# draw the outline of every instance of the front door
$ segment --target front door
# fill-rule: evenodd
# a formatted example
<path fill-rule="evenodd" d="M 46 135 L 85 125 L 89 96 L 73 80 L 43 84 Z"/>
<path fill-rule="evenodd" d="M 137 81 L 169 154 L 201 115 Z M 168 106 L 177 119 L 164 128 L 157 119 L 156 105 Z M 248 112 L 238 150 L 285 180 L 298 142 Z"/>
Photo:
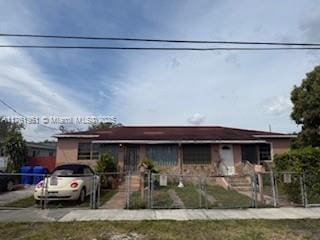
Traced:
<path fill-rule="evenodd" d="M 225 176 L 226 175 L 234 175 L 235 173 L 234 161 L 233 152 L 233 148 L 232 144 L 223 144 L 219 146 L 219 153 L 221 162 L 219 167 Z"/>
<path fill-rule="evenodd" d="M 132 171 L 130 172 L 135 172 L 138 170 L 139 156 L 139 146 L 131 145 L 127 145 L 129 146 L 125 146 L 124 163 L 124 170 L 125 172 Z"/>

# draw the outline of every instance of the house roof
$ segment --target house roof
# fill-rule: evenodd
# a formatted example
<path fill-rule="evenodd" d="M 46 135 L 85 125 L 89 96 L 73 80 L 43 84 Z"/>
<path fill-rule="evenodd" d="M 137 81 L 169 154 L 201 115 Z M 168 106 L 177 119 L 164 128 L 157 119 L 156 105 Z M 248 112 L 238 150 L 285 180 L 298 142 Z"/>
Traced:
<path fill-rule="evenodd" d="M 56 143 L 43 143 L 31 142 L 27 142 L 26 144 L 28 148 L 34 148 L 43 149 L 52 150 L 56 150 Z"/>
<path fill-rule="evenodd" d="M 102 140 L 111 140 L 109 141 L 125 140 L 164 141 L 232 141 L 253 140 L 269 138 L 291 138 L 294 136 L 281 133 L 242 129 L 233 128 L 217 126 L 123 126 L 111 128 L 78 132 L 56 135 L 57 138 L 92 138 L 97 141 Z"/>

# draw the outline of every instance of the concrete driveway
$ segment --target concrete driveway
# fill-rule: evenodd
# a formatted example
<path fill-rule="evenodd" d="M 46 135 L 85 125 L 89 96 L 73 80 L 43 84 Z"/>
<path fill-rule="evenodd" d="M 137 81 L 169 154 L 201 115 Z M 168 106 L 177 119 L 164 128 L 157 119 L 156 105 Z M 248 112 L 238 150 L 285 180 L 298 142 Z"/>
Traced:
<path fill-rule="evenodd" d="M 9 203 L 14 202 L 21 199 L 26 198 L 33 195 L 34 188 L 35 187 L 30 185 L 22 186 L 24 185 L 20 185 L 16 187 L 16 190 L 9 192 L 1 192 L 0 195 L 0 206 L 4 206 Z"/>

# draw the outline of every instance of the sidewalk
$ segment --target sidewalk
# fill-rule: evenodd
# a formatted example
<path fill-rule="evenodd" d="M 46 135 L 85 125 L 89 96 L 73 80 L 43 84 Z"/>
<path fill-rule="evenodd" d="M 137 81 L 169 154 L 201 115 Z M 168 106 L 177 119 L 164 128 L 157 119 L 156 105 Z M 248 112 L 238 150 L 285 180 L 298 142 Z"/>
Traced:
<path fill-rule="evenodd" d="M 0 221 L 9 222 L 7 221 L 24 222 L 48 222 L 57 221 L 61 222 L 74 221 L 114 220 L 176 220 L 180 221 L 189 220 L 213 220 L 236 219 L 303 219 L 307 218 L 320 219 L 320 208 L 266 208 L 262 209 L 216 209 L 212 210 L 200 209 L 191 210 L 186 209 L 166 210 L 139 210 L 101 209 L 95 210 L 61 209 L 48 209 L 44 210 L 34 209 L 8 210 L 0 210 Z"/>

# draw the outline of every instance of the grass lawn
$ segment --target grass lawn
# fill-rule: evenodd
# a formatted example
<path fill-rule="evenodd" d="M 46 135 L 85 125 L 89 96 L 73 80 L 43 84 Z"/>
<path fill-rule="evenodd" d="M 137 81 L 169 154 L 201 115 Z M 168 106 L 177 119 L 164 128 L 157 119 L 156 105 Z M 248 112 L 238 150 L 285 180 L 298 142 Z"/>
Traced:
<path fill-rule="evenodd" d="M 152 201 L 153 199 L 153 208 L 172 208 L 173 204 L 173 201 L 170 196 L 168 192 L 170 188 L 171 187 L 156 187 L 153 192 Z"/>
<path fill-rule="evenodd" d="M 137 192 L 133 192 L 130 196 L 130 204 L 129 209 L 142 209 L 146 208 L 145 202 L 141 198 L 141 192 L 139 191 L 135 191 Z"/>
<path fill-rule="evenodd" d="M 48 240 L 59 239 L 67 239 L 71 240 L 76 239 L 82 240 L 87 239 L 125 239 L 129 240 L 134 239 L 160 239 L 171 240 L 186 239 L 190 240 L 197 239 L 206 239 L 219 240 L 223 239 L 234 240 L 287 240 L 297 240 L 312 239 L 316 240 L 320 238 L 320 221 L 307 219 L 305 220 L 236 220 L 212 221 L 112 221 L 74 222 L 57 223 L 0 223 L 0 235 L 2 239 L 20 239 L 25 240 L 29 239 L 36 240 L 44 239 Z"/>
<path fill-rule="evenodd" d="M 88 208 L 90 205 L 90 197 L 87 197 L 86 201 L 84 203 L 80 204 L 79 204 L 75 201 L 54 201 L 48 202 L 47 207 L 50 208 L 56 208 L 79 207 Z M 24 198 L 11 203 L 5 205 L 4 207 L 20 208 L 24 208 L 33 207 L 39 208 L 41 206 L 38 204 L 36 204 L 33 196 L 29 196 L 31 197 Z M 100 198 L 100 205 L 101 205 L 108 201 L 116 192 L 116 191 L 111 190 L 109 191 L 101 191 Z"/>
<path fill-rule="evenodd" d="M 200 194 L 197 190 L 197 187 L 192 185 L 187 185 L 182 188 L 175 187 L 174 189 L 179 197 L 183 202 L 185 207 L 188 208 L 196 208 L 205 207 L 204 203 L 204 199 L 202 195 L 201 198 L 201 207 L 200 204 Z"/>
<path fill-rule="evenodd" d="M 251 207 L 252 201 L 249 197 L 243 195 L 233 190 L 226 190 L 219 186 L 207 186 L 207 192 L 208 196 L 212 196 L 216 202 L 212 203 L 207 200 L 208 208 L 228 208 L 226 207 L 236 208 Z M 175 190 L 178 195 L 183 202 L 186 208 L 200 208 L 200 198 L 198 190 L 197 192 L 198 187 L 191 185 L 187 185 L 183 188 L 175 188 Z M 205 198 L 202 194 L 201 199 L 201 207 L 204 208 L 205 206 Z"/>
<path fill-rule="evenodd" d="M 27 197 L 8 204 L 4 205 L 4 207 L 21 208 L 24 208 L 36 206 L 35 201 L 33 196 L 29 196 L 31 197 Z"/>
<path fill-rule="evenodd" d="M 208 201 L 208 207 L 211 208 L 221 207 L 222 208 L 240 208 L 251 207 L 252 201 L 252 199 L 242 194 L 241 194 L 234 190 L 227 190 L 219 186 L 207 186 L 207 194 L 213 196 L 216 201 L 215 203 L 211 204 Z"/>

